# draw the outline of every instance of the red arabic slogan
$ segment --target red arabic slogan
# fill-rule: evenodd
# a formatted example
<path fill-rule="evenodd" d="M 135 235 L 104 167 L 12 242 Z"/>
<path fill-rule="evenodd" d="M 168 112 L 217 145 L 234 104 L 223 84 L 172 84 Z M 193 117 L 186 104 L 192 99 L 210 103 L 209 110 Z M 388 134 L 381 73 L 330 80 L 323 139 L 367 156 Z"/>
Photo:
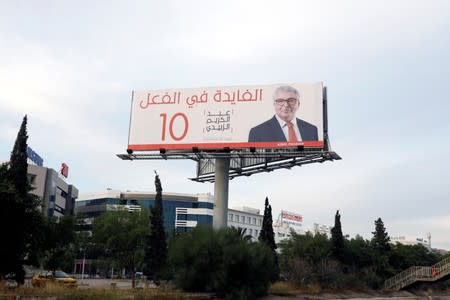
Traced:
<path fill-rule="evenodd" d="M 231 92 L 222 92 L 221 90 L 217 90 L 212 97 L 212 100 L 210 100 L 210 95 L 205 91 L 199 95 L 184 95 L 179 90 L 172 93 L 166 92 L 158 94 L 147 93 L 147 99 L 141 100 L 139 106 L 143 109 L 147 109 L 150 105 L 173 104 L 179 104 L 184 102 L 189 108 L 193 108 L 197 104 L 208 103 L 208 101 L 212 101 L 219 103 L 225 103 L 234 104 L 242 102 L 262 101 L 263 95 L 263 89 L 255 89 L 254 93 L 247 89 L 243 92 L 239 89 Z"/>
<path fill-rule="evenodd" d="M 223 103 L 234 104 L 242 102 L 249 102 L 262 101 L 263 97 L 263 88 L 258 88 L 253 91 L 247 89 L 243 91 L 240 89 L 228 91 L 217 90 L 212 96 L 205 91 L 199 94 L 186 93 L 184 96 L 182 91 L 155 93 L 147 93 L 146 99 L 139 102 L 139 107 L 144 110 L 148 108 L 152 105 L 176 105 L 185 103 L 188 108 L 193 108 L 195 105 L 208 103 L 208 101 L 214 101 L 211 103 Z M 189 127 L 189 118 L 184 112 L 178 112 L 172 115 L 167 115 L 167 113 L 161 113 L 162 122 L 161 141 L 164 142 L 168 140 L 177 141 L 183 140 L 187 135 Z M 233 110 L 213 112 L 204 110 L 204 115 L 206 118 L 206 123 L 203 129 L 203 133 L 208 133 L 212 131 L 224 132 L 225 131 L 232 132 L 231 123 L 231 117 Z M 181 132 L 175 132 L 174 127 L 175 123 L 181 124 L 182 129 Z M 215 139 L 213 137 L 208 139 Z"/>
<path fill-rule="evenodd" d="M 301 221 L 302 223 L 302 216 L 298 214 L 293 213 L 284 211 L 282 211 L 282 218 L 283 220 L 287 220 L 300 223 Z"/>

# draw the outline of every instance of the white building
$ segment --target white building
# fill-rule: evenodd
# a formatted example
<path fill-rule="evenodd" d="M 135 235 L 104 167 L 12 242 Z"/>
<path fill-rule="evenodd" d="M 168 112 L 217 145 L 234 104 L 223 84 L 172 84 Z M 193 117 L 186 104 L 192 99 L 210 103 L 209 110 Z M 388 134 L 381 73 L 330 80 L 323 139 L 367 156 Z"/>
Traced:
<path fill-rule="evenodd" d="M 409 237 L 405 236 L 398 236 L 390 237 L 390 243 L 394 243 L 392 244 L 399 243 L 405 245 L 422 245 L 428 249 L 431 250 L 431 234 L 428 234 L 428 238 Z"/>
<path fill-rule="evenodd" d="M 253 241 L 257 241 L 262 225 L 263 215 L 260 214 L 260 210 L 258 209 L 242 206 L 244 207 L 236 207 L 228 209 L 228 227 L 240 228 L 245 231 L 246 235 L 251 236 Z"/>
<path fill-rule="evenodd" d="M 331 232 L 332 226 L 322 224 L 314 223 L 313 226 L 313 231 L 312 229 L 313 234 L 323 234 L 327 236 L 329 238 L 331 238 Z"/>
<path fill-rule="evenodd" d="M 292 231 L 298 234 L 304 234 L 303 225 L 303 216 L 299 214 L 282 210 L 273 225 L 274 235 L 276 245 L 283 240 L 290 238 Z"/>
<path fill-rule="evenodd" d="M 239 229 L 245 230 L 246 235 L 250 235 L 255 242 L 258 238 L 262 227 L 263 215 L 260 214 L 260 209 L 252 208 L 243 206 L 244 207 L 234 207 L 228 209 L 228 227 L 241 228 Z M 273 225 L 275 244 L 285 239 L 288 239 L 291 235 L 291 230 L 299 234 L 303 234 L 302 225 L 302 216 L 298 214 L 282 211 L 277 219 L 273 221 Z"/>

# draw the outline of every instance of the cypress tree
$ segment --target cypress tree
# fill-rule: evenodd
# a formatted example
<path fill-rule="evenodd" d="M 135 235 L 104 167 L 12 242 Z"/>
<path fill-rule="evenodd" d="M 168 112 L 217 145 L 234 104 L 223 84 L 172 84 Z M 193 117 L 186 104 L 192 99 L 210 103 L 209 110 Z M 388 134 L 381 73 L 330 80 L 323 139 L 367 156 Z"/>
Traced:
<path fill-rule="evenodd" d="M 27 171 L 28 167 L 27 158 L 27 138 L 28 140 L 27 131 L 27 117 L 25 114 L 13 148 L 11 155 L 9 165 L 10 163 L 9 175 L 15 188 L 16 194 L 21 197 L 24 197 L 30 189 L 27 179 Z"/>
<path fill-rule="evenodd" d="M 150 233 L 147 238 L 147 242 L 145 254 L 145 262 L 144 273 L 146 274 L 158 284 L 161 278 L 167 262 L 167 258 L 168 254 L 166 236 L 164 225 L 162 197 L 162 186 L 158 175 L 155 171 L 155 185 L 157 194 L 156 195 L 154 205 L 150 207 Z"/>
<path fill-rule="evenodd" d="M 274 237 L 273 225 L 272 212 L 271 205 L 269 205 L 268 197 L 266 197 L 265 202 L 265 206 L 263 218 L 262 227 L 259 236 L 259 241 L 266 243 L 272 250 L 276 256 L 276 248 L 277 248 Z"/>
<path fill-rule="evenodd" d="M 275 242 L 273 226 L 272 211 L 271 205 L 269 204 L 268 197 L 266 197 L 265 202 L 265 206 L 263 218 L 262 227 L 258 238 L 260 242 L 267 245 L 272 251 L 272 255 L 273 255 L 276 267 L 272 275 L 270 280 L 273 282 L 277 280 L 279 276 L 278 256 L 276 251 L 277 247 Z"/>
<path fill-rule="evenodd" d="M 13 277 L 19 283 L 23 283 L 25 274 L 23 267 L 24 264 L 36 264 L 37 260 L 36 255 L 40 240 L 39 236 L 39 232 L 43 224 L 43 219 L 39 209 L 40 202 L 36 196 L 28 193 L 32 189 L 28 182 L 27 171 L 28 167 L 26 150 L 27 148 L 27 115 L 23 120 L 14 145 L 10 158 L 9 167 L 2 166 L 0 173 L 0 193 L 2 204 L 2 212 L 0 218 L 0 227 L 2 239 L 2 245 L 0 253 L 0 276 L 8 275 Z"/>
<path fill-rule="evenodd" d="M 334 226 L 331 230 L 332 252 L 333 255 L 337 258 L 341 260 L 343 259 L 344 249 L 344 240 L 342 232 L 339 210 L 337 210 L 335 216 L 335 222 Z"/>

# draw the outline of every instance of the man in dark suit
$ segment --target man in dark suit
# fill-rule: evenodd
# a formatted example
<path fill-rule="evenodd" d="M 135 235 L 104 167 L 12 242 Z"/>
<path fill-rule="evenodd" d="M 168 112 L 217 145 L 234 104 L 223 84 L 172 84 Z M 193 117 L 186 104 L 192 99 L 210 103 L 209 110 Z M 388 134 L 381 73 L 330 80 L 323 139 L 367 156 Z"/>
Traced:
<path fill-rule="evenodd" d="M 273 105 L 276 113 L 273 118 L 251 129 L 249 133 L 248 142 L 288 142 L 311 141 L 318 141 L 318 132 L 317 127 L 305 121 L 294 117 L 300 105 L 300 96 L 298 91 L 294 88 L 290 86 L 280 86 L 275 91 L 273 97 L 274 101 Z"/>

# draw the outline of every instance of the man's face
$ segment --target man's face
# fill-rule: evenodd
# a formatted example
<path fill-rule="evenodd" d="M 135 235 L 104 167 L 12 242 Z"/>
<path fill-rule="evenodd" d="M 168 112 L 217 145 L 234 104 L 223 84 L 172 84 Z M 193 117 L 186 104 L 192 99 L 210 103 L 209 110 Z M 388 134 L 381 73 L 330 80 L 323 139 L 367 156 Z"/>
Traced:
<path fill-rule="evenodd" d="M 291 121 L 295 118 L 295 114 L 299 107 L 299 102 L 298 97 L 295 93 L 289 92 L 279 92 L 274 100 L 274 106 L 276 114 L 283 120 L 287 122 Z"/>

